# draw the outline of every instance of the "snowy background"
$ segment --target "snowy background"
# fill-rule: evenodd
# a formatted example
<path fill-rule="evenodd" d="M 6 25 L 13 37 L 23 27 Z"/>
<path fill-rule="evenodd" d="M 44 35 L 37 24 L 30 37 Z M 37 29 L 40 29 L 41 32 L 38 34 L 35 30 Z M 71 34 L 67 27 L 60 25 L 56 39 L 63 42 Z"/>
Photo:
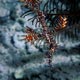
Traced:
<path fill-rule="evenodd" d="M 36 30 L 35 25 L 32 25 L 31 22 L 27 21 L 32 15 L 28 16 L 24 18 L 21 18 L 20 15 L 26 10 L 22 10 L 21 3 L 20 3 L 16 0 L 0 0 L 0 80 L 80 80 L 80 30 L 77 30 L 77 39 L 72 40 L 67 38 L 63 38 L 65 37 L 64 32 L 62 32 L 55 37 L 57 44 L 58 42 L 59 47 L 56 51 L 53 56 L 52 67 L 49 67 L 46 61 L 44 52 L 39 50 L 39 49 L 29 43 L 25 43 L 25 41 L 20 41 L 21 35 L 25 35 L 24 29 L 28 26 Z M 56 37 L 59 36 L 58 38 Z"/>

